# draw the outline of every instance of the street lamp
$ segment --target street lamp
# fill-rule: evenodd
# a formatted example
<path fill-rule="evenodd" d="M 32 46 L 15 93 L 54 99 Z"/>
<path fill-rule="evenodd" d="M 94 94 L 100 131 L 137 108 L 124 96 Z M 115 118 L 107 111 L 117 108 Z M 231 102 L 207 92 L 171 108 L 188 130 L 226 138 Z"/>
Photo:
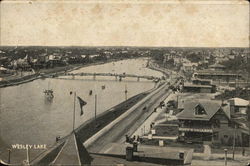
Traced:
<path fill-rule="evenodd" d="M 225 166 L 227 166 L 227 151 L 229 150 L 225 149 L 224 148 L 225 154 Z"/>
<path fill-rule="evenodd" d="M 10 164 L 11 151 L 11 149 L 10 148 L 6 149 L 8 150 L 8 163 Z"/>

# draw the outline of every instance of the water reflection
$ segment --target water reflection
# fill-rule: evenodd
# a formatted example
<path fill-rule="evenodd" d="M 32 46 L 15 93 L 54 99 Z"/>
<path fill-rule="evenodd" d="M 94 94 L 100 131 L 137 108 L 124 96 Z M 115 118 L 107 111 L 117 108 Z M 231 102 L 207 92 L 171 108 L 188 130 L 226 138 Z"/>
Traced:
<path fill-rule="evenodd" d="M 55 98 L 49 98 L 45 96 L 44 99 L 44 105 L 49 107 L 46 108 L 51 108 L 51 106 L 53 102 L 53 99 Z"/>

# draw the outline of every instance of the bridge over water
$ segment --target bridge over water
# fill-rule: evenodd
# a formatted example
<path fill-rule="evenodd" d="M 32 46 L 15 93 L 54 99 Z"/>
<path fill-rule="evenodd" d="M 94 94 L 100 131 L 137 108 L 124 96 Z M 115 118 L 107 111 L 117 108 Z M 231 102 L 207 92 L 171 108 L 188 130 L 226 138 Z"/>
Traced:
<path fill-rule="evenodd" d="M 85 72 L 77 73 L 69 73 L 66 72 L 62 73 L 58 73 L 54 75 L 52 75 L 53 77 L 64 76 L 72 76 L 72 78 L 73 80 L 75 76 L 93 76 L 94 81 L 97 78 L 95 77 L 102 76 L 115 77 L 116 80 L 122 81 L 123 78 L 137 78 L 137 81 L 140 81 L 140 79 L 145 79 L 149 80 L 158 81 L 163 78 L 153 76 L 143 75 L 130 74 L 122 73 L 124 74 L 110 73 L 89 73 Z"/>

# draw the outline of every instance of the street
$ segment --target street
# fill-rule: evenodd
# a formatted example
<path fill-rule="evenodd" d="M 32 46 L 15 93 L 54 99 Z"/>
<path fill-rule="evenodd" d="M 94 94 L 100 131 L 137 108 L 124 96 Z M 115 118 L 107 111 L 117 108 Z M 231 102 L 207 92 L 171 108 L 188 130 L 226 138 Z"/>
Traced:
<path fill-rule="evenodd" d="M 139 106 L 125 118 L 120 121 L 113 127 L 110 130 L 100 137 L 91 145 L 87 148 L 90 152 L 94 152 L 96 153 L 98 152 L 105 151 L 105 145 L 115 142 L 120 143 L 125 141 L 125 134 L 129 135 L 133 133 L 144 121 L 154 110 L 154 108 L 155 108 L 159 105 L 160 101 L 164 100 L 169 94 L 166 90 L 167 88 L 168 90 L 168 85 L 164 84 L 162 89 L 145 102 L 143 103 Z M 147 105 L 147 110 L 143 110 L 144 106 L 145 108 Z"/>

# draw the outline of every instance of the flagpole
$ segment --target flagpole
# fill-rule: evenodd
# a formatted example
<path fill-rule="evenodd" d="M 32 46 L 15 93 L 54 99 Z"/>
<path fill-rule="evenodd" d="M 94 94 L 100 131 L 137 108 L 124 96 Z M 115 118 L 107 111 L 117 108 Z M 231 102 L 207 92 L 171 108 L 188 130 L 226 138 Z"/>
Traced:
<path fill-rule="evenodd" d="M 27 155 L 27 165 L 29 166 L 30 164 L 30 158 L 29 153 L 29 149 L 28 146 L 26 150 L 28 151 L 26 151 Z"/>
<path fill-rule="evenodd" d="M 96 119 L 97 107 L 97 94 L 95 94 L 95 126 L 96 124 Z"/>
<path fill-rule="evenodd" d="M 74 99 L 73 112 L 73 131 L 74 133 L 75 123 L 75 102 L 76 96 L 76 92 L 74 92 Z"/>

